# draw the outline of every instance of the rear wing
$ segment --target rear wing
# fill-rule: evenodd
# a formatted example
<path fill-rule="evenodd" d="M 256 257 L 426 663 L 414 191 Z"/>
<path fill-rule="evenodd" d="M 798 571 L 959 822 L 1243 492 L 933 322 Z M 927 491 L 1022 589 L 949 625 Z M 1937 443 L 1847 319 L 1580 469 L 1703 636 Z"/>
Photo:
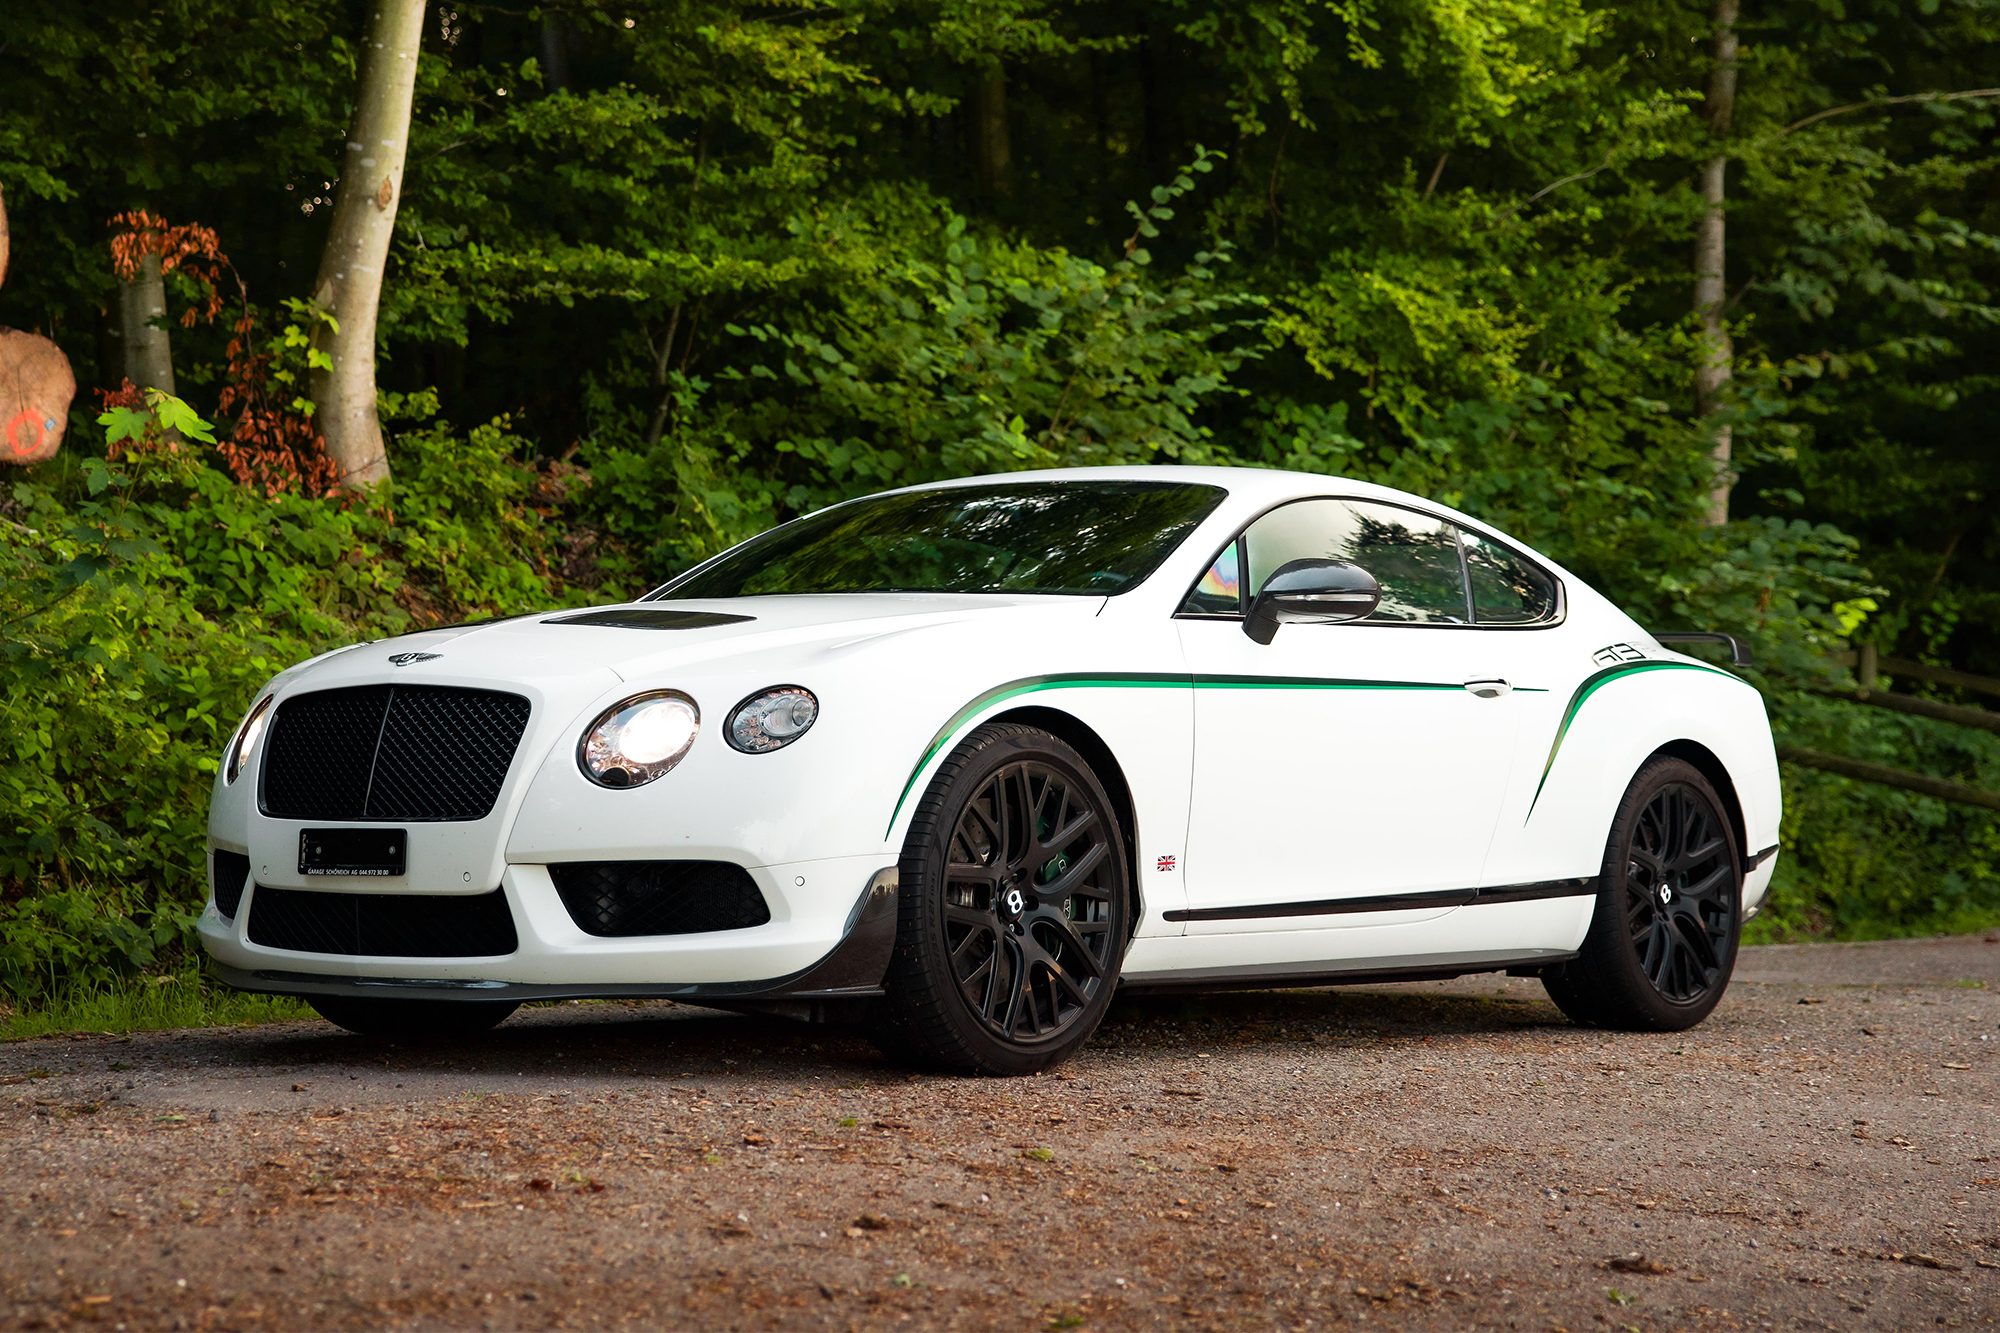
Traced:
<path fill-rule="evenodd" d="M 1735 636 L 1726 633 L 1711 631 L 1683 631 L 1654 632 L 1652 638 L 1663 644 L 1703 641 L 1724 643 L 1729 647 L 1732 666 L 1747 667 L 1753 664 L 1752 655 L 1747 645 Z"/>

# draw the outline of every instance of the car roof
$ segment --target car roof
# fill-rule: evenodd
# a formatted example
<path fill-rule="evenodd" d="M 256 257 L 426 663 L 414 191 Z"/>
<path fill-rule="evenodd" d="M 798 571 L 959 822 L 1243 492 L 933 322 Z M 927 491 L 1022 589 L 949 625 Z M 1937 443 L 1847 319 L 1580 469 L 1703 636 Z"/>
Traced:
<path fill-rule="evenodd" d="M 1175 482 L 1219 486 L 1239 498 L 1276 500 L 1299 494 L 1324 493 L 1331 489 L 1343 494 L 1388 500 L 1418 500 L 1428 506 L 1434 504 L 1422 497 L 1361 480 L 1323 474 L 1244 466 L 1137 465 L 1133 466 L 1092 466 L 984 474 L 921 484 L 900 489 L 912 491 L 1007 483 L 1106 481 Z"/>

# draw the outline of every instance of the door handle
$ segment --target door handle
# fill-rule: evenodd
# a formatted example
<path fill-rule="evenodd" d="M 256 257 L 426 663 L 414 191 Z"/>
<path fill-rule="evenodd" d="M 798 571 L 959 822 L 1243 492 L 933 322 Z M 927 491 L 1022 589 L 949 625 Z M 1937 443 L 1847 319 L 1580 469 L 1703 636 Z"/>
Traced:
<path fill-rule="evenodd" d="M 1510 693 L 1512 689 L 1511 683 L 1503 678 L 1485 677 L 1479 677 L 1465 680 L 1464 689 L 1480 698 L 1496 698 Z"/>

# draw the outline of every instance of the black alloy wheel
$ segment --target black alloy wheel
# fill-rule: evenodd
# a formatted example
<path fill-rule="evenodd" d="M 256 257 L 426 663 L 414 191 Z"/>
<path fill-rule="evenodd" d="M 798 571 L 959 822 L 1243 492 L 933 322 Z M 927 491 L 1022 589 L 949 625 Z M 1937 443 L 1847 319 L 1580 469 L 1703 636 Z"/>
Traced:
<path fill-rule="evenodd" d="M 1701 1022 L 1721 998 L 1733 969 L 1740 930 L 1741 860 L 1734 830 L 1713 787 L 1697 769 L 1678 759 L 1659 759 L 1642 768 L 1621 802 L 1607 845 L 1595 915 L 1577 958 L 1544 974 L 1545 988 L 1568 1016 L 1584 1025 L 1635 1030 L 1679 1031 Z"/>
<path fill-rule="evenodd" d="M 1661 995 L 1678 1005 L 1696 1002 L 1714 988 L 1727 967 L 1734 944 L 1736 907 L 1735 874 L 1727 830 L 1703 795 L 1685 783 L 1673 783 L 1658 790 L 1641 812 L 1627 854 L 1625 881 L 1627 926 L 1642 970 Z"/>
<path fill-rule="evenodd" d="M 881 1034 L 885 1045 L 924 1064 L 985 1073 L 1024 1074 L 1051 1066 L 1073 1052 L 1094 1031 L 1112 997 L 1127 937 L 1130 888 L 1122 829 L 1104 788 L 1086 762 L 1056 736 L 1021 725 L 998 724 L 978 729 L 945 763 L 917 811 L 901 862 L 898 944 L 888 979 Z"/>

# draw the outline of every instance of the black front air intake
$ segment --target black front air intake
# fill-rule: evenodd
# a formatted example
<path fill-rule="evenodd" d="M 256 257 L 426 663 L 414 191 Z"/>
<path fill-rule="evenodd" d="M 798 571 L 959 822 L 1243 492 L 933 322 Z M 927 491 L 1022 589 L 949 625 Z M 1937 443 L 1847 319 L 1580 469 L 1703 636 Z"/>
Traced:
<path fill-rule="evenodd" d="M 735 863 L 692 860 L 557 863 L 547 866 L 560 898 L 577 926 L 591 935 L 616 937 L 685 934 L 740 929 L 766 924 L 771 918 L 769 908 L 749 873 Z"/>
<path fill-rule="evenodd" d="M 316 820 L 468 821 L 491 812 L 531 712 L 527 698 L 507 692 L 435 686 L 374 685 L 306 693 L 286 700 L 277 710 L 263 762 L 260 805 L 265 814 L 281 818 Z"/>
<path fill-rule="evenodd" d="M 502 890 L 476 895 L 432 895 L 341 893 L 281 889 L 258 885 L 252 895 L 248 931 L 252 944 L 289 951 L 358 956 L 433 958 L 494 956 L 514 953 L 519 944 L 513 919 Z"/>
<path fill-rule="evenodd" d="M 234 919 L 239 909 L 243 893 L 250 871 L 250 862 L 246 855 L 218 848 L 212 851 L 212 863 L 211 880 L 214 898 L 218 911 L 225 919 Z"/>

